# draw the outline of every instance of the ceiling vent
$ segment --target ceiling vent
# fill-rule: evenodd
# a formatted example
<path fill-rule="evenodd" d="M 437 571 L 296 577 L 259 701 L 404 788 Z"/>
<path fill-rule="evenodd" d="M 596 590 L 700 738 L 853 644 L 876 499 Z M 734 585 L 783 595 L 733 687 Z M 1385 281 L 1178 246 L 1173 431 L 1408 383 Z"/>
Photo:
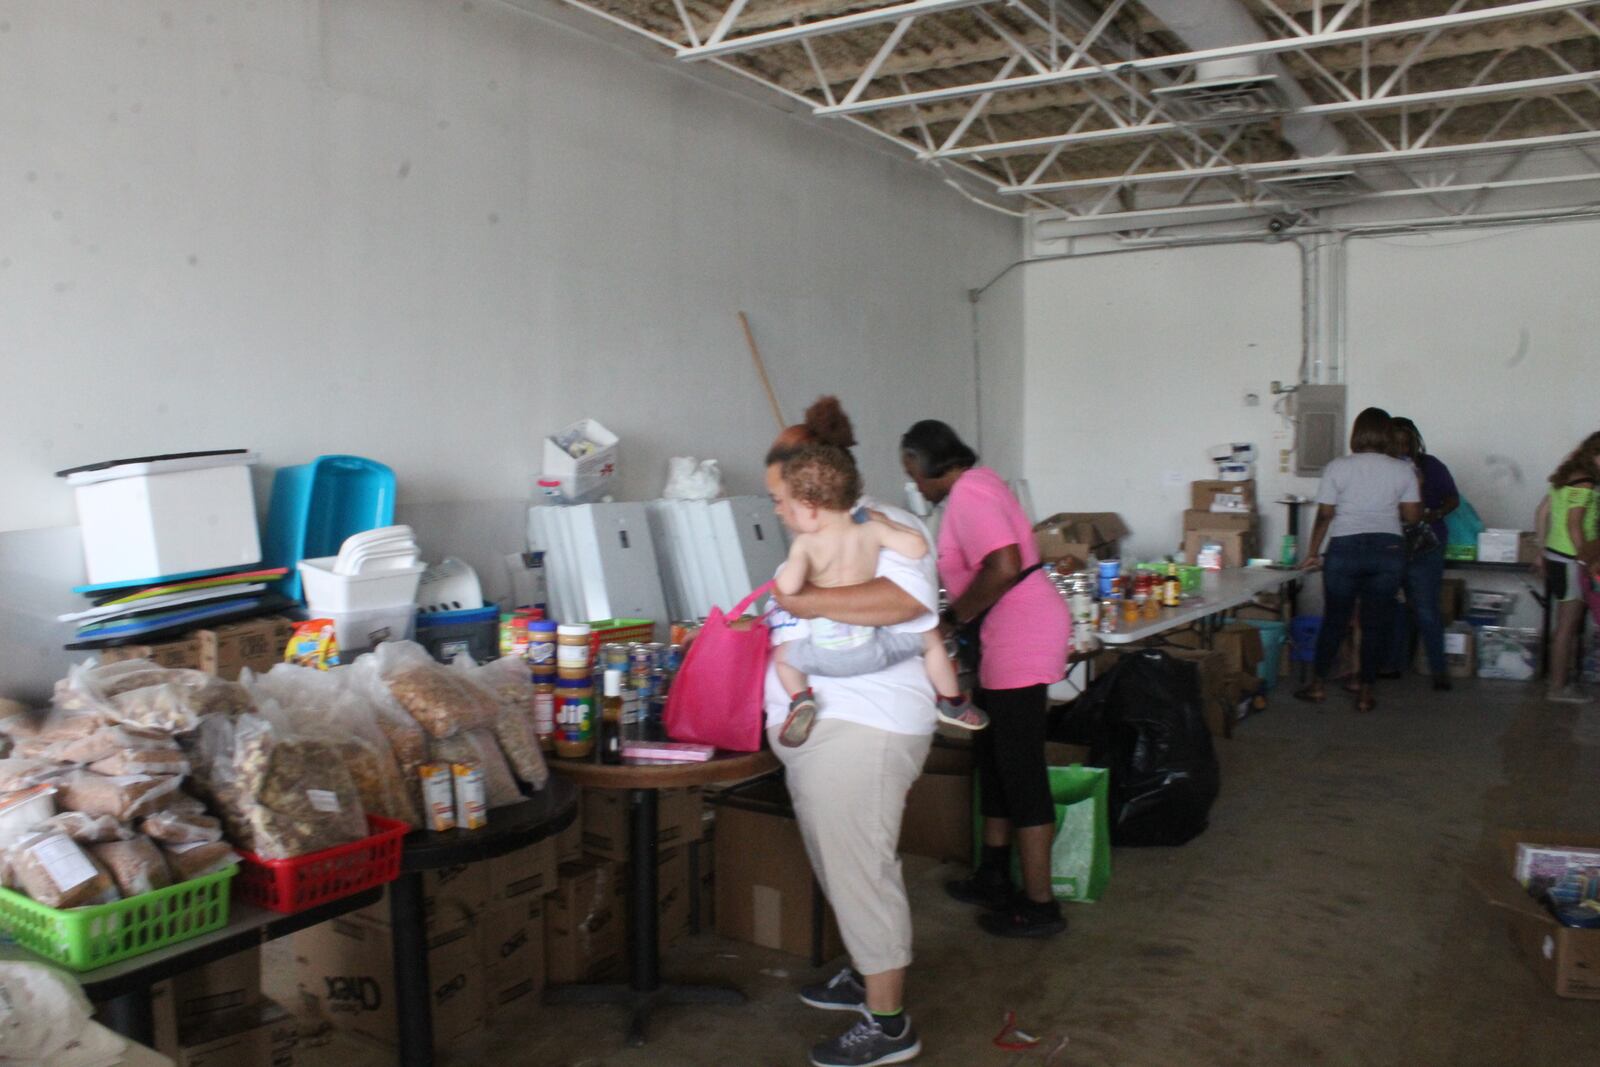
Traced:
<path fill-rule="evenodd" d="M 1284 174 L 1257 177 L 1256 181 L 1261 187 L 1274 193 L 1286 202 L 1303 204 L 1328 203 L 1356 198 L 1369 191 L 1370 187 L 1353 170 L 1327 170 L 1323 171 L 1297 171 Z"/>
<path fill-rule="evenodd" d="M 1276 75 L 1268 73 L 1213 77 L 1155 89 L 1151 93 L 1175 122 L 1192 126 L 1216 126 L 1260 121 L 1291 111 L 1291 103 Z"/>

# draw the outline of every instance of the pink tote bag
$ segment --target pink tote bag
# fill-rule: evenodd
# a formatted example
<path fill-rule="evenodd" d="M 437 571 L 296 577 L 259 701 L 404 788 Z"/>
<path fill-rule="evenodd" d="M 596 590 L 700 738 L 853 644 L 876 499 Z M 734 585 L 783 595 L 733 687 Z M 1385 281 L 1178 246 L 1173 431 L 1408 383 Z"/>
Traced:
<path fill-rule="evenodd" d="M 744 631 L 730 625 L 741 617 L 757 599 L 771 592 L 774 583 L 768 582 L 755 589 L 726 615 L 714 607 L 696 639 L 691 644 L 669 694 L 664 716 L 666 731 L 673 740 L 711 745 L 727 751 L 752 752 L 761 748 L 764 687 L 770 649 L 769 629 L 759 621 Z"/>

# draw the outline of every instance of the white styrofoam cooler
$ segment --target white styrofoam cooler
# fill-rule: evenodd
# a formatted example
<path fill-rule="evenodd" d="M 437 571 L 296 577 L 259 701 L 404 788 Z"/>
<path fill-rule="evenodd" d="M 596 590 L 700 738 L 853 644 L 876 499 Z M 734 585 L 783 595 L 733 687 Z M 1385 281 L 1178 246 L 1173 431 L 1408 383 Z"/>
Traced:
<path fill-rule="evenodd" d="M 178 575 L 251 566 L 260 562 L 262 555 L 249 467 L 257 461 L 255 453 L 233 452 L 122 462 L 64 473 L 75 494 L 90 587 L 147 581 Z"/>
<path fill-rule="evenodd" d="M 545 438 L 543 446 L 543 478 L 560 480 L 563 493 L 569 502 L 593 501 L 601 497 L 619 482 L 618 437 L 594 419 L 581 419 L 555 434 Z M 557 443 L 557 439 L 570 434 L 577 434 L 597 445 L 596 451 L 576 459 Z"/>

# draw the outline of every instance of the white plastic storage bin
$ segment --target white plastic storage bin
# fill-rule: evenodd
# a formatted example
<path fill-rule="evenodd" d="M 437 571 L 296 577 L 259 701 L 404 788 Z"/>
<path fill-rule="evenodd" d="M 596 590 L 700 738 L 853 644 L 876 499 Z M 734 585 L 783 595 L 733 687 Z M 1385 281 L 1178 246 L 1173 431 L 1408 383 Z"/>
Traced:
<path fill-rule="evenodd" d="M 315 615 L 395 608 L 402 605 L 414 611 L 418 587 L 426 565 L 419 563 L 394 569 L 354 575 L 337 574 L 333 571 L 338 557 L 329 556 L 303 560 L 297 564 L 307 607 Z"/>
<path fill-rule="evenodd" d="M 619 482 L 618 437 L 594 419 L 583 419 L 544 439 L 543 448 L 543 480 L 558 480 L 567 502 L 576 503 L 597 500 Z M 568 452 L 567 443 L 586 440 L 593 450 L 584 455 L 575 457 Z"/>
<path fill-rule="evenodd" d="M 352 654 L 366 651 L 385 641 L 409 640 L 413 637 L 416 613 L 414 604 L 345 612 L 314 612 L 312 617 L 329 619 L 333 621 L 342 661 L 348 663 Z"/>
<path fill-rule="evenodd" d="M 114 461 L 61 472 L 75 492 L 89 587 L 143 583 L 178 575 L 243 568 L 259 564 L 262 555 L 249 467 L 256 462 L 256 454 L 239 450 Z"/>

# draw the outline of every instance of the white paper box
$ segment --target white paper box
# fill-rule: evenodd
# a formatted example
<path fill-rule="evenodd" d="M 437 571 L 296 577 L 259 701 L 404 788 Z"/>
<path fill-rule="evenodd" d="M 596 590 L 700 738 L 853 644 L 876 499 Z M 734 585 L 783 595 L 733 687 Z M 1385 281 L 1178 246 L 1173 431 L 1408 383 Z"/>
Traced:
<path fill-rule="evenodd" d="M 1479 562 L 1510 563 L 1517 563 L 1520 531 L 1512 529 L 1498 529 L 1493 528 L 1484 530 L 1478 534 L 1478 553 L 1477 558 Z"/>
<path fill-rule="evenodd" d="M 592 501 L 601 497 L 616 483 L 619 471 L 618 437 L 593 419 L 583 419 L 544 439 L 543 478 L 559 480 L 568 502 Z M 580 458 L 571 457 L 556 441 L 575 432 L 599 446 L 595 452 Z"/>
<path fill-rule="evenodd" d="M 257 460 L 253 453 L 129 463 L 67 476 L 73 486 L 82 535 L 89 586 L 148 581 L 174 575 L 253 566 L 261 561 L 261 549 L 249 466 Z"/>

